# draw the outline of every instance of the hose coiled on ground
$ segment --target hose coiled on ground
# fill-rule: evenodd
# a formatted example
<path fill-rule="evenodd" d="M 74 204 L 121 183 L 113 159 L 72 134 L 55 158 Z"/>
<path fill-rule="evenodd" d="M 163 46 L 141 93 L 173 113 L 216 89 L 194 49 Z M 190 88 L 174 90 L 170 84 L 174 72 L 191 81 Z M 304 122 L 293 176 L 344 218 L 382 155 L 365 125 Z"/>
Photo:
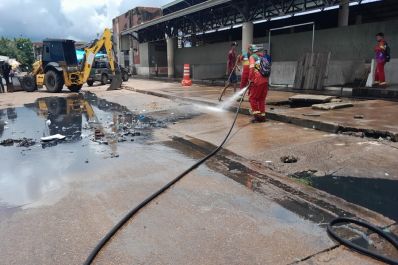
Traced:
<path fill-rule="evenodd" d="M 375 226 L 369 223 L 355 219 L 343 217 L 338 217 L 330 222 L 327 227 L 327 231 L 330 236 L 340 243 L 347 247 L 370 257 L 384 262 L 393 265 L 398 265 L 398 261 L 375 252 L 368 249 L 362 247 L 350 241 L 339 236 L 332 228 L 334 225 L 344 223 L 352 223 L 357 225 L 368 229 L 376 233 L 383 238 L 389 242 L 398 250 L 398 243 L 394 237 L 390 234 Z"/>

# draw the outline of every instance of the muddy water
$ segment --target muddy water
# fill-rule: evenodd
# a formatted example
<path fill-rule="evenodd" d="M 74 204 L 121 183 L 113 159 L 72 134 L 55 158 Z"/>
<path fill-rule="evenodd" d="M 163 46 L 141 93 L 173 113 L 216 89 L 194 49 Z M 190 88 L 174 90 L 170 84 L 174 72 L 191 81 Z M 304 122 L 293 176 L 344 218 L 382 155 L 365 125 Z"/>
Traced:
<path fill-rule="evenodd" d="M 69 180 L 66 176 L 71 176 L 97 168 L 105 167 L 104 160 L 118 160 L 126 162 L 123 157 L 135 149 L 139 149 L 147 140 L 151 139 L 153 129 L 167 125 L 164 120 L 157 120 L 151 117 L 129 111 L 126 107 L 98 98 L 94 94 L 86 93 L 87 94 L 68 97 L 55 97 L 41 98 L 34 102 L 21 107 L 4 109 L 0 110 L 0 140 L 28 138 L 36 143 L 30 147 L 19 147 L 16 143 L 8 146 L 0 146 L 0 214 L 10 214 L 22 207 L 41 200 L 49 194 L 59 192 L 58 196 L 62 196 L 63 187 Z M 65 135 L 66 139 L 61 141 L 41 142 L 40 137 L 58 134 Z M 107 162 L 107 166 L 113 164 Z"/>
<path fill-rule="evenodd" d="M 306 171 L 296 173 L 290 176 L 306 184 L 334 195 L 342 198 L 352 203 L 357 204 L 382 214 L 398 222 L 398 181 L 396 180 L 352 177 L 348 176 L 338 176 L 330 175 L 322 177 L 318 177 L 313 175 L 317 171 Z"/>

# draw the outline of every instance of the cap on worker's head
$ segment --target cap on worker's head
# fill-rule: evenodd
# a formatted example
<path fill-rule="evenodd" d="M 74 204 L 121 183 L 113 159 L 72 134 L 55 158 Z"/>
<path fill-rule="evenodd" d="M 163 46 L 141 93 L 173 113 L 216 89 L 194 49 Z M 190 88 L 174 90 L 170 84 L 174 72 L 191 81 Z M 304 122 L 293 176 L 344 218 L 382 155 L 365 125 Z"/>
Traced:
<path fill-rule="evenodd" d="M 384 33 L 382 32 L 380 32 L 376 34 L 376 36 L 383 37 L 384 37 Z"/>
<path fill-rule="evenodd" d="M 250 44 L 249 51 L 254 53 L 260 51 L 260 49 L 257 45 L 253 44 L 251 46 Z"/>
<path fill-rule="evenodd" d="M 237 42 L 233 42 L 232 41 L 231 46 L 233 46 L 237 47 L 238 45 L 238 43 Z"/>

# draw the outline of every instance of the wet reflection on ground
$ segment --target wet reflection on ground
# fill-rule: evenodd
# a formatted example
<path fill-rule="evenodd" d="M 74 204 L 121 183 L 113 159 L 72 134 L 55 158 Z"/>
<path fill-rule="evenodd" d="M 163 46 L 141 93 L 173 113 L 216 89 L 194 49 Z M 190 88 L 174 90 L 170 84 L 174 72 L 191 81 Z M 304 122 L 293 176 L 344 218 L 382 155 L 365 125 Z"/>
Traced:
<path fill-rule="evenodd" d="M 21 107 L 4 109 L 0 110 L 0 150 L 2 159 L 0 161 L 0 214 L 10 213 L 22 206 L 30 204 L 41 199 L 47 194 L 62 190 L 65 185 L 66 175 L 80 174 L 93 168 L 105 167 L 104 159 L 118 160 L 123 161 L 123 156 L 128 156 L 136 149 L 152 138 L 153 129 L 165 127 L 168 121 L 164 119 L 159 120 L 142 114 L 132 112 L 123 106 L 98 98 L 93 93 L 86 93 L 67 97 L 51 97 L 41 98 L 34 102 Z M 57 135 L 65 136 L 64 140 L 41 141 L 42 137 Z"/>
<path fill-rule="evenodd" d="M 305 171 L 292 174 L 291 177 L 299 180 L 299 181 L 344 199 L 352 203 L 357 204 L 382 214 L 398 222 L 398 213 L 397 209 L 398 203 L 398 180 L 353 177 L 347 176 L 339 176 L 329 175 L 321 177 L 315 176 L 316 171 Z"/>

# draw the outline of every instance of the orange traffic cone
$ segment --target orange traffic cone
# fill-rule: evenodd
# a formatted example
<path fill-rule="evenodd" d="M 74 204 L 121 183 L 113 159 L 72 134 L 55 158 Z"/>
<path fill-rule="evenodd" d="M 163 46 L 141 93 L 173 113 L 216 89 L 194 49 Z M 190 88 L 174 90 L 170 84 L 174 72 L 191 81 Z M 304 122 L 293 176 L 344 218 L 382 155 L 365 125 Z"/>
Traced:
<path fill-rule="evenodd" d="M 191 86 L 192 84 L 192 80 L 190 78 L 190 65 L 188 64 L 184 64 L 184 71 L 183 78 L 182 83 L 181 81 L 182 86 Z"/>

